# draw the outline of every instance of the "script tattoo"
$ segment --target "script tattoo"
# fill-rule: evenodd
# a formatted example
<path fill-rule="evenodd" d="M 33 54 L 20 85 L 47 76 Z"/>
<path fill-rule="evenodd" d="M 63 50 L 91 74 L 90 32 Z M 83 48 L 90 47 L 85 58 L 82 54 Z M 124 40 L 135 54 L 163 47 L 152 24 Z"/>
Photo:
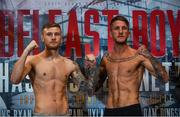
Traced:
<path fill-rule="evenodd" d="M 116 59 L 111 57 L 109 54 L 105 57 L 107 57 L 107 61 L 108 60 L 111 62 L 118 62 L 116 63 L 120 62 L 124 62 L 129 61 L 137 57 L 138 55 L 138 53 L 136 53 L 136 54 L 130 57 L 122 58 L 116 58 Z"/>

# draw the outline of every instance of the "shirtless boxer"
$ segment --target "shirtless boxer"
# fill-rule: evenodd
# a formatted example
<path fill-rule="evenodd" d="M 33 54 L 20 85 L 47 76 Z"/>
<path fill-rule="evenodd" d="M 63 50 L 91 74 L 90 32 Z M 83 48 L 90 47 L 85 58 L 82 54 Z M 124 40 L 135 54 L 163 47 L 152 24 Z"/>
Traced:
<path fill-rule="evenodd" d="M 125 116 L 130 115 L 142 115 L 141 113 L 141 109 L 139 99 L 139 90 L 145 68 L 153 75 L 161 80 L 165 82 L 168 82 L 168 76 L 164 68 L 147 50 L 144 46 L 142 46 L 137 50 L 134 49 L 127 45 L 127 38 L 128 38 L 130 34 L 129 29 L 129 23 L 127 19 L 122 16 L 115 16 L 111 21 L 110 26 L 111 30 L 111 35 L 114 41 L 114 47 L 112 51 L 113 52 L 107 53 L 104 55 L 100 64 L 98 76 L 99 76 L 99 80 L 95 88 L 95 92 L 101 87 L 103 86 L 103 83 L 108 76 L 108 96 L 105 110 L 104 115 L 112 116 L 115 115 L 121 115 Z M 94 55 L 90 54 L 86 56 L 86 61 L 93 62 L 93 56 Z"/>
<path fill-rule="evenodd" d="M 35 104 L 34 115 L 66 115 L 68 112 L 68 101 L 66 93 L 67 79 L 68 81 L 69 76 L 71 76 L 73 80 L 78 87 L 82 85 L 81 81 L 84 81 L 84 78 L 80 71 L 80 70 L 77 64 L 69 59 L 68 59 L 64 57 L 59 54 L 59 49 L 60 45 L 62 42 L 62 37 L 60 25 L 55 23 L 51 24 L 50 23 L 43 26 L 42 31 L 42 40 L 45 46 L 45 49 L 40 53 L 36 55 L 32 56 L 28 56 L 28 55 L 33 49 L 38 47 L 38 46 L 35 41 L 31 41 L 31 42 L 25 49 L 23 53 L 19 59 L 15 64 L 11 75 L 11 79 L 12 83 L 17 84 L 21 82 L 27 74 L 28 75 L 29 75 L 33 88 L 35 96 Z"/>

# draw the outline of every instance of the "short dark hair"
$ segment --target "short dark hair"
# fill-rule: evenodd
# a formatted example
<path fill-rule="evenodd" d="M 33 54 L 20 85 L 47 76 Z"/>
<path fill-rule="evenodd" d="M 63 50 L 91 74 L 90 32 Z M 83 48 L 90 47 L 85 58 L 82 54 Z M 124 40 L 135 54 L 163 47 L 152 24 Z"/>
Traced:
<path fill-rule="evenodd" d="M 47 28 L 56 27 L 60 29 L 61 31 L 61 28 L 59 24 L 57 23 L 48 23 L 50 22 L 46 23 L 47 24 L 43 25 L 42 29 L 42 33 L 44 29 Z"/>
<path fill-rule="evenodd" d="M 114 17 L 113 17 L 110 23 L 110 26 L 112 26 L 112 24 L 116 21 L 121 20 L 119 21 L 124 21 L 128 27 L 129 30 L 129 21 L 127 20 L 128 19 L 123 16 L 119 15 Z"/>

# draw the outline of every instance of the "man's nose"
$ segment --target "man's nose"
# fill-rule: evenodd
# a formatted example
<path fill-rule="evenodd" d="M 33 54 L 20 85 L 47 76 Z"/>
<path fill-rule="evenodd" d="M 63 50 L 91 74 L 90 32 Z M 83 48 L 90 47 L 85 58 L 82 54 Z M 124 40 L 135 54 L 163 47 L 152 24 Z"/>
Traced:
<path fill-rule="evenodd" d="M 56 39 L 56 38 L 55 34 L 52 34 L 52 39 Z"/>
<path fill-rule="evenodd" d="M 123 30 L 121 29 L 119 29 L 119 34 L 123 34 Z"/>

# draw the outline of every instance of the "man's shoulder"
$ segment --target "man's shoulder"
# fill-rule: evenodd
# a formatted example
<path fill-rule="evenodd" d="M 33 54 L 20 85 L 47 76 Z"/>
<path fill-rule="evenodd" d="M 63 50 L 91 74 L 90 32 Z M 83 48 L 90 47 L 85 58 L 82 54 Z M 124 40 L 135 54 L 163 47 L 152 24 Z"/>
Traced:
<path fill-rule="evenodd" d="M 74 61 L 68 58 L 64 57 L 63 58 L 63 63 L 66 68 L 67 71 L 72 72 L 79 68 L 79 65 Z"/>
<path fill-rule="evenodd" d="M 139 54 L 139 50 L 138 49 L 130 48 L 130 54 L 131 56 L 135 56 L 135 58 L 139 58 L 136 60 L 144 60 L 145 58 L 145 57 Z"/>
<path fill-rule="evenodd" d="M 71 59 L 61 56 L 60 59 L 61 59 L 65 62 L 68 63 L 72 63 L 73 61 Z"/>
<path fill-rule="evenodd" d="M 38 58 L 38 56 L 36 55 L 28 55 L 26 61 L 28 62 L 32 62 Z"/>
<path fill-rule="evenodd" d="M 143 61 L 147 59 L 147 57 L 146 59 L 143 55 L 139 54 L 139 48 L 137 49 L 131 48 L 130 51 L 132 56 L 136 56 L 134 57 L 138 59 L 135 60 L 142 61 Z"/>
<path fill-rule="evenodd" d="M 61 58 L 66 65 L 73 67 L 77 64 L 76 62 L 68 58 L 64 57 Z"/>
<path fill-rule="evenodd" d="M 36 64 L 38 62 L 42 59 L 41 53 L 34 55 L 28 55 L 26 61 L 27 62 L 32 64 Z"/>
<path fill-rule="evenodd" d="M 135 54 L 139 51 L 138 50 L 131 47 L 128 48 L 131 53 L 131 54 Z"/>

